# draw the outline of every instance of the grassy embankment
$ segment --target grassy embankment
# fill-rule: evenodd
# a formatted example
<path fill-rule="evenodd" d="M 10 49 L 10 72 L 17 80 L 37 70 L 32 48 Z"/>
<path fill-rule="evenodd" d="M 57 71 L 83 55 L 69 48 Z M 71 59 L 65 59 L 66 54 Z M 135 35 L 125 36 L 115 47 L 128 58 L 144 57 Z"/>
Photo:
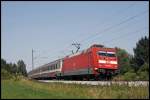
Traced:
<path fill-rule="evenodd" d="M 7 98 L 32 98 L 36 99 L 41 98 L 47 98 L 51 99 L 54 98 L 58 99 L 69 98 L 76 98 L 74 99 L 81 98 L 85 98 L 90 99 L 95 98 L 93 99 L 100 98 L 98 99 L 108 98 L 112 99 L 112 98 L 116 99 L 120 98 L 124 98 L 128 99 L 129 98 L 140 99 L 144 98 L 148 99 L 149 97 L 149 86 L 147 87 L 137 87 L 119 86 L 115 85 L 111 86 L 96 86 L 71 84 L 55 83 L 41 83 L 29 80 L 27 80 L 23 79 L 18 81 L 10 80 L 2 80 L 1 83 L 1 92 L 2 99 Z"/>

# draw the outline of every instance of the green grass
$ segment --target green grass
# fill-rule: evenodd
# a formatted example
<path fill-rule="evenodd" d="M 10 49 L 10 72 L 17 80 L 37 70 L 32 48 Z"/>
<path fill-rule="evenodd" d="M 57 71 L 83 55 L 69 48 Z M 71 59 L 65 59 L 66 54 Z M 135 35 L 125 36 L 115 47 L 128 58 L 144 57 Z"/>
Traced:
<path fill-rule="evenodd" d="M 11 80 L 2 80 L 1 93 L 3 99 L 11 98 L 10 99 L 16 98 L 20 99 L 24 98 L 26 99 L 30 98 L 37 99 L 43 98 L 44 99 L 50 98 L 48 99 L 67 99 L 71 98 L 78 99 L 85 99 L 83 98 L 90 99 L 121 99 L 119 98 L 124 99 L 148 99 L 149 97 L 149 86 L 145 87 L 129 87 L 124 85 L 124 86 L 113 85 L 111 86 L 95 86 L 75 84 L 71 84 L 55 83 L 42 83 L 34 81 L 22 79 L 22 80 L 17 81 Z"/>

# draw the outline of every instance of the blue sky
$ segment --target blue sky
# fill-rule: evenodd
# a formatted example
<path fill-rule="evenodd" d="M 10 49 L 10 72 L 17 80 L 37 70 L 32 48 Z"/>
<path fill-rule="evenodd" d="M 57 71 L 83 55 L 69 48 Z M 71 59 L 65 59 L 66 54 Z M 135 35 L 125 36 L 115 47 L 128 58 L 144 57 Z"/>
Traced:
<path fill-rule="evenodd" d="M 36 58 L 34 61 L 36 67 L 56 59 L 64 56 L 70 54 L 72 49 L 75 50 L 75 47 L 71 46 L 72 42 L 77 42 L 81 43 L 81 50 L 85 49 L 95 43 L 99 44 L 103 44 L 108 47 L 118 47 L 122 48 L 126 50 L 131 54 L 133 54 L 133 49 L 136 45 L 136 42 L 143 36 L 149 36 L 149 23 L 148 16 L 149 12 L 148 5 L 149 1 L 106 1 L 108 2 L 100 1 L 48 1 L 44 2 L 40 1 L 20 1 L 22 2 L 16 1 L 1 1 L 2 10 L 1 14 L 2 18 L 1 29 L 2 29 L 1 33 L 1 37 L 2 41 L 1 43 L 2 51 L 1 49 L 2 58 L 9 62 L 16 63 L 20 59 L 24 60 L 27 66 L 28 71 L 32 69 L 31 54 L 32 48 L 35 50 L 34 55 Z M 41 58 L 45 56 L 47 58 Z"/>

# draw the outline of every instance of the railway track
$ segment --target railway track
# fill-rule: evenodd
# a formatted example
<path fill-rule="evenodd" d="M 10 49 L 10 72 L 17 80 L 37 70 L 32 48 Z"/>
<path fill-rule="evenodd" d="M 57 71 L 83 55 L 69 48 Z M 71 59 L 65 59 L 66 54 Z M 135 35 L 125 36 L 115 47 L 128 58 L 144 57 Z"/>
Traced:
<path fill-rule="evenodd" d="M 115 84 L 121 85 L 136 86 L 149 86 L 149 81 L 71 81 L 57 80 L 37 80 L 41 82 L 55 83 L 53 82 L 62 83 L 67 83 L 72 84 L 72 83 L 77 84 L 81 84 L 96 85 L 100 85 L 104 86 L 105 85 L 109 86 Z"/>

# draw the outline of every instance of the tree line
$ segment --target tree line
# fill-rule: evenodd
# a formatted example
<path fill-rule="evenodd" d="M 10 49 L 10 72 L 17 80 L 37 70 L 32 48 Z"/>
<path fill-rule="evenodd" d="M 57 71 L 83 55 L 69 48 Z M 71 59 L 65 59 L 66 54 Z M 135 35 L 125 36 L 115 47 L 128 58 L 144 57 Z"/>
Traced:
<path fill-rule="evenodd" d="M 5 60 L 1 58 L 1 78 L 9 78 L 16 75 L 22 75 L 26 77 L 27 77 L 27 74 L 26 65 L 23 60 L 19 60 L 17 63 L 18 64 L 12 63 L 7 63 L 6 60 Z"/>

